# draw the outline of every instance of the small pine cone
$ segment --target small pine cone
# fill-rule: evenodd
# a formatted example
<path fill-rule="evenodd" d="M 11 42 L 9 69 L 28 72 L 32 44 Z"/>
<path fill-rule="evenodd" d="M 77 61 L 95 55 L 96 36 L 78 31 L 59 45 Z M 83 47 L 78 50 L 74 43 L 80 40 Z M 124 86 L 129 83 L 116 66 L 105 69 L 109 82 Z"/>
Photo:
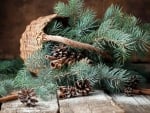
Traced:
<path fill-rule="evenodd" d="M 69 53 L 68 48 L 67 46 L 60 44 L 62 45 L 56 46 L 54 46 L 52 52 L 51 51 L 51 56 L 53 56 L 57 58 L 58 59 L 62 58 L 63 57 L 67 57 Z"/>
<path fill-rule="evenodd" d="M 133 89 L 131 87 L 127 87 L 124 89 L 124 93 L 128 96 L 133 96 Z"/>
<path fill-rule="evenodd" d="M 68 88 L 69 92 L 67 96 L 68 98 L 73 97 L 75 97 L 77 94 L 76 88 L 74 87 L 70 87 Z"/>
<path fill-rule="evenodd" d="M 36 95 L 33 89 L 22 89 L 24 90 L 20 90 L 22 91 L 18 93 L 18 98 L 21 102 L 27 106 L 31 107 L 35 106 L 38 101 L 36 98 Z"/>
<path fill-rule="evenodd" d="M 59 99 L 62 98 L 62 99 L 67 98 L 66 94 L 67 90 L 66 86 L 60 86 L 57 93 Z"/>
<path fill-rule="evenodd" d="M 69 98 L 77 96 L 77 92 L 75 87 L 71 87 L 67 86 L 69 87 L 65 86 L 60 86 L 58 92 L 58 98 L 62 99 L 67 98 Z"/>
<path fill-rule="evenodd" d="M 127 81 L 125 86 L 128 87 L 135 88 L 133 89 L 137 88 L 138 84 L 139 84 L 139 80 L 136 75 L 132 75 L 134 76 L 129 77 Z"/>
<path fill-rule="evenodd" d="M 89 81 L 86 79 L 84 80 L 80 80 L 76 81 L 75 86 L 77 90 L 78 93 L 84 96 L 89 94 L 90 92 L 91 90 L 92 92 L 92 88 Z"/>

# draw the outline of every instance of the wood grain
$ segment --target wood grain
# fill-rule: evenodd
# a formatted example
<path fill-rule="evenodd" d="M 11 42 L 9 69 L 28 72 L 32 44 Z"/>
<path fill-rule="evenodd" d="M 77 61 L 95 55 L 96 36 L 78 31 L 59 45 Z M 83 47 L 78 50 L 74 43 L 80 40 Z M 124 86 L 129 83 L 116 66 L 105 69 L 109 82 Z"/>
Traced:
<path fill-rule="evenodd" d="M 44 101 L 40 99 L 38 99 L 39 103 L 38 101 L 37 106 L 33 107 L 27 107 L 20 102 L 19 100 L 7 102 L 8 103 L 3 103 L 1 109 L 0 113 L 57 113 L 58 111 L 58 107 L 57 100 L 53 97 L 55 99 L 47 99 L 47 101 Z"/>
<path fill-rule="evenodd" d="M 112 96 L 114 101 L 117 103 L 118 103 L 118 105 L 124 109 L 125 113 L 150 113 L 150 96 L 146 96 L 140 95 L 129 97 L 122 95 L 114 95 Z"/>
<path fill-rule="evenodd" d="M 60 113 L 124 113 L 123 109 L 121 109 L 118 105 L 113 102 L 111 97 L 107 95 L 102 91 L 97 91 L 92 94 L 93 95 L 83 97 L 79 97 L 67 99 L 61 100 L 59 101 L 60 107 Z"/>

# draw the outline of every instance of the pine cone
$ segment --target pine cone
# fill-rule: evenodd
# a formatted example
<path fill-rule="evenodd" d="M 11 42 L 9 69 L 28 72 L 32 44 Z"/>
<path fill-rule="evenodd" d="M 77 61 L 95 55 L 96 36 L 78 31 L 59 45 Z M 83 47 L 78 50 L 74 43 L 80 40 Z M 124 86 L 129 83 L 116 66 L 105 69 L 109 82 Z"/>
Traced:
<path fill-rule="evenodd" d="M 18 93 L 18 98 L 21 102 L 27 106 L 31 107 L 30 106 L 32 107 L 35 106 L 38 101 L 36 98 L 36 95 L 33 89 L 22 89 L 24 90 L 20 90 L 22 91 Z"/>
<path fill-rule="evenodd" d="M 75 87 L 65 86 L 61 86 L 59 87 L 58 98 L 63 98 L 61 99 L 68 98 L 69 98 L 77 96 L 77 92 Z"/>
<path fill-rule="evenodd" d="M 77 92 L 83 96 L 87 95 L 91 92 L 89 91 L 92 91 L 92 88 L 89 81 L 86 79 L 84 80 L 80 80 L 76 81 L 75 86 L 77 90 Z"/>
<path fill-rule="evenodd" d="M 132 75 L 134 76 L 129 77 L 125 85 L 126 87 L 130 87 L 134 89 L 137 88 L 138 84 L 139 84 L 139 80 L 137 76 L 136 75 Z"/>
<path fill-rule="evenodd" d="M 128 96 L 133 96 L 133 89 L 131 87 L 127 87 L 124 89 L 124 93 Z"/>
<path fill-rule="evenodd" d="M 53 51 L 52 49 L 51 56 L 52 56 L 58 59 L 62 58 L 63 57 L 68 57 L 69 53 L 68 48 L 67 46 L 60 44 L 62 45 L 56 46 L 54 46 Z"/>
<path fill-rule="evenodd" d="M 80 61 L 81 60 L 86 59 L 86 61 L 86 63 L 91 64 L 92 61 L 87 58 L 85 58 L 85 57 L 84 53 L 78 52 L 76 52 L 72 50 L 70 50 L 68 46 L 61 44 L 59 46 L 57 45 L 53 47 L 52 51 L 50 56 L 48 55 L 45 56 L 46 59 L 50 60 L 50 67 L 53 69 L 60 69 L 64 66 L 66 65 L 70 65 L 76 62 L 76 61 Z"/>

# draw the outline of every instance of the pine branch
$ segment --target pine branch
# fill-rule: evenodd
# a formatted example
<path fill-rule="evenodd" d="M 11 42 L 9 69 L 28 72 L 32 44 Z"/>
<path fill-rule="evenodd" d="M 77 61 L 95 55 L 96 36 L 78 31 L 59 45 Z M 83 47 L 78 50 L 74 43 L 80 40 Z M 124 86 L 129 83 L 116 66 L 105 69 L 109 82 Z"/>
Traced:
<path fill-rule="evenodd" d="M 128 83 L 131 83 L 130 79 L 132 76 L 136 76 L 138 81 L 139 81 L 139 84 L 138 85 L 142 84 L 143 80 L 144 80 L 142 76 L 137 73 L 125 70 L 125 69 L 118 68 L 114 68 L 106 66 L 106 65 L 101 64 L 97 66 L 97 70 L 98 72 L 97 76 L 99 79 L 102 87 L 108 91 L 112 93 L 116 93 L 123 92 L 124 88 L 126 87 Z"/>
<path fill-rule="evenodd" d="M 106 11 L 104 15 L 104 20 L 106 20 L 112 18 L 116 18 L 122 16 L 121 8 L 118 6 L 112 4 Z"/>
<path fill-rule="evenodd" d="M 85 80 L 85 79 L 89 81 L 90 81 L 90 82 L 93 86 L 97 81 L 96 74 L 97 76 L 97 71 L 95 67 L 96 66 L 92 66 L 87 63 L 88 62 L 87 59 L 83 59 L 85 60 L 82 60 L 78 62 L 74 65 L 72 66 L 70 71 L 72 71 L 69 73 L 73 73 L 75 76 L 76 74 L 77 80 Z"/>
<path fill-rule="evenodd" d="M 0 82 L 0 88 L 1 86 L 0 91 L 0 96 L 4 96 L 8 94 L 12 91 L 14 90 L 14 83 L 13 79 L 7 79 Z"/>
<path fill-rule="evenodd" d="M 61 2 L 58 2 L 54 7 L 54 12 L 59 15 L 65 17 L 69 17 L 68 13 L 68 9 L 69 9 L 67 5 Z M 62 9 L 63 9 L 63 10 L 62 11 Z"/>
<path fill-rule="evenodd" d="M 80 14 L 82 12 L 83 2 L 82 0 L 69 0 L 68 3 L 69 4 L 65 4 L 61 2 L 58 2 L 54 7 L 54 12 L 60 16 L 67 17 L 69 17 L 70 18 L 69 23 L 72 27 L 73 26 L 76 24 L 76 20 L 77 21 Z"/>
<path fill-rule="evenodd" d="M 117 6 L 111 5 L 107 10 L 105 13 L 104 17 L 97 31 L 97 37 L 99 38 L 95 38 L 95 43 L 93 44 L 97 47 L 102 48 L 105 50 L 109 50 L 113 56 L 116 60 L 118 62 L 122 64 L 123 64 L 131 57 L 133 53 L 137 52 L 138 55 L 140 55 L 140 53 L 146 53 L 149 51 L 150 45 L 148 44 L 150 39 L 150 36 L 140 28 L 139 24 L 139 20 L 134 16 L 130 15 L 125 14 L 127 13 L 122 12 L 121 8 L 120 8 Z"/>
<path fill-rule="evenodd" d="M 25 64 L 27 68 L 28 70 L 29 68 L 29 70 L 34 72 L 35 70 L 39 70 L 48 66 L 48 63 L 45 57 L 45 56 L 47 53 L 43 50 L 38 50 L 36 51 L 30 56 L 26 59 Z"/>
<path fill-rule="evenodd" d="M 22 60 L 20 59 L 16 59 L 12 60 L 8 60 L 0 61 L 0 88 L 1 86 L 0 91 L 0 96 L 4 96 L 8 94 L 12 91 L 14 90 L 14 79 L 16 76 L 18 70 L 23 66 L 22 64 Z"/>
<path fill-rule="evenodd" d="M 30 70 L 25 69 L 27 68 L 22 68 L 24 69 L 19 70 L 15 79 L 14 80 L 14 84 L 15 88 L 32 88 L 34 84 L 34 79 L 29 71 Z"/>
<path fill-rule="evenodd" d="M 140 26 L 145 32 L 149 32 L 150 34 L 150 23 L 143 23 L 145 24 L 141 24 Z"/>
<path fill-rule="evenodd" d="M 76 24 L 76 26 L 74 30 L 76 31 L 76 38 L 78 39 L 74 39 L 82 42 L 84 42 L 80 40 L 84 40 L 81 38 L 86 35 L 87 37 L 88 35 L 89 34 L 95 31 L 95 29 L 99 28 L 98 27 L 97 20 L 95 18 L 95 13 L 91 10 L 88 9 L 86 10 L 80 15 L 79 19 Z"/>
<path fill-rule="evenodd" d="M 50 68 L 42 70 L 40 71 L 42 72 L 40 72 L 38 77 L 33 77 L 29 71 L 25 68 L 23 68 L 23 69 L 19 71 L 14 81 L 14 87 L 18 89 L 28 88 L 32 88 L 35 89 L 36 92 L 38 96 L 39 96 L 44 99 L 48 98 L 50 94 L 54 94 L 56 90 L 57 86 L 58 85 L 54 83 L 56 82 L 53 82 L 54 77 L 52 75 L 51 77 L 51 72 Z"/>
<path fill-rule="evenodd" d="M 144 32 L 142 36 L 138 38 L 134 38 L 133 41 L 135 42 L 135 46 L 134 47 L 135 51 L 139 54 L 141 53 L 142 54 L 148 53 L 150 48 L 150 33 L 149 35 L 146 31 L 145 34 Z M 139 53 L 139 51 L 140 51 L 140 52 Z"/>
<path fill-rule="evenodd" d="M 0 61 L 0 74 L 16 74 L 19 69 L 22 68 L 23 64 L 22 66 L 23 62 L 21 59 L 15 59 L 13 60 L 4 60 Z"/>

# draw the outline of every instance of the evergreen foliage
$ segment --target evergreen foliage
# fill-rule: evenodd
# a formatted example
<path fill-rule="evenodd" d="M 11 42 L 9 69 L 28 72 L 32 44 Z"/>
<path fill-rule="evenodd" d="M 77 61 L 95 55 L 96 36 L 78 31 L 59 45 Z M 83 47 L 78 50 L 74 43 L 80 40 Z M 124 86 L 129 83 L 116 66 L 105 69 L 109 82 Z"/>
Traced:
<path fill-rule="evenodd" d="M 14 78 L 17 74 L 17 71 L 23 67 L 23 63 L 21 59 L 15 59 L 13 60 L 4 60 L 0 61 L 0 88 L 1 86 L 0 91 L 0 96 L 4 96 L 6 95 L 15 89 L 14 86 Z"/>
<path fill-rule="evenodd" d="M 29 56 L 25 62 L 25 64 L 28 70 L 29 68 L 30 70 L 31 71 L 35 71 L 33 70 L 45 68 L 48 64 L 48 63 L 45 57 L 46 53 L 46 52 L 45 53 L 46 50 L 45 48 L 45 51 L 44 50 L 40 49 L 42 50 L 38 50 L 36 51 L 31 55 Z M 47 48 L 49 47 L 51 47 L 47 44 L 48 47 Z"/>
<path fill-rule="evenodd" d="M 54 8 L 54 12 L 59 15 L 63 17 L 69 17 L 70 18 L 69 22 L 72 27 L 74 27 L 76 24 L 77 19 L 78 21 L 79 16 L 83 9 L 83 0 L 69 0 L 68 3 L 69 4 L 65 4 L 61 2 L 58 2 Z"/>
<path fill-rule="evenodd" d="M 74 19 L 74 22 L 69 24 L 67 28 L 69 29 L 65 36 L 72 39 L 82 42 L 93 44 L 95 46 L 103 49 L 108 51 L 112 54 L 115 61 L 120 63 L 123 64 L 131 57 L 134 52 L 138 55 L 142 55 L 147 52 L 150 46 L 149 44 L 150 40 L 150 35 L 148 30 L 144 30 L 144 24 L 142 28 L 139 21 L 135 16 L 134 16 L 124 13 L 120 7 L 112 4 L 106 11 L 101 21 L 95 19 L 95 13 L 92 11 L 88 9 L 83 9 L 83 7 L 75 7 L 79 9 L 80 9 L 80 14 L 77 14 L 78 12 L 75 14 L 78 19 Z M 55 6 L 55 13 L 56 13 L 61 16 L 69 17 L 69 20 L 72 20 L 72 18 L 75 18 L 70 15 L 71 12 L 71 8 L 69 3 L 76 0 L 69 0 L 68 6 L 66 3 L 65 6 L 67 7 L 62 7 L 61 5 L 65 3 L 60 3 Z M 80 2 L 75 1 L 77 2 L 74 2 L 74 6 L 83 6 L 83 2 L 79 5 Z M 149 25 L 148 24 L 146 25 L 145 23 L 145 27 Z M 73 23 L 77 23 L 74 26 Z M 66 10 L 70 12 L 70 13 L 66 12 L 67 11 Z M 59 10 L 61 11 L 59 13 L 58 9 Z M 69 14 L 65 15 L 65 13 Z M 78 9 L 74 10 L 75 11 Z"/>
<path fill-rule="evenodd" d="M 50 94 L 54 94 L 56 90 L 57 86 L 57 84 L 54 84 L 52 80 L 53 77 L 51 75 L 51 70 L 49 69 L 40 70 L 42 71 L 40 72 L 38 77 L 33 77 L 31 73 L 27 70 L 29 69 L 24 68 L 21 70 L 19 70 L 17 75 L 15 79 L 14 80 L 14 87 L 18 89 L 32 88 L 36 90 L 35 91 L 41 98 L 46 99 L 48 98 Z"/>
<path fill-rule="evenodd" d="M 25 66 L 22 68 L 22 62 L 10 61 L 0 62 L 0 95 L 3 96 L 9 93 L 12 89 L 34 88 L 37 94 L 43 98 L 48 97 L 51 93 L 55 93 L 58 86 L 74 86 L 75 81 L 87 79 L 91 82 L 93 87 L 97 86 L 112 93 L 116 93 L 123 92 L 123 90 L 126 86 L 126 84 L 131 82 L 129 78 L 131 78 L 134 74 L 140 82 L 139 84 L 145 81 L 140 74 L 127 70 L 123 68 L 124 64 L 129 60 L 134 53 L 140 54 L 147 53 L 150 46 L 150 31 L 149 33 L 150 25 L 148 24 L 141 24 L 135 16 L 129 15 L 123 12 L 121 8 L 115 5 L 111 5 L 106 11 L 102 19 L 95 19 L 96 15 L 94 11 L 87 9 L 83 8 L 83 0 L 68 0 L 67 4 L 60 2 L 57 3 L 54 8 L 54 12 L 58 14 L 63 19 L 55 19 L 51 22 L 44 28 L 44 32 L 51 35 L 57 35 L 62 36 L 81 42 L 87 43 L 110 53 L 115 62 L 112 66 L 107 66 L 107 63 L 97 54 L 93 52 L 81 49 L 70 47 L 69 50 L 83 53 L 94 62 L 92 64 L 88 64 L 85 59 L 75 63 L 68 66 L 65 66 L 61 69 L 51 69 L 50 65 L 50 61 L 45 58 L 45 55 L 51 55 L 53 47 L 60 44 L 55 42 L 47 42 L 43 43 L 43 47 L 35 52 L 30 56 L 29 56 L 25 62 Z M 38 70 L 38 76 L 33 76 L 30 71 Z"/>
<path fill-rule="evenodd" d="M 63 23 L 61 20 L 55 19 L 46 26 L 44 30 L 47 34 L 64 36 L 68 38 L 82 42 L 91 44 L 104 50 L 110 52 L 116 62 L 115 61 L 115 65 L 120 63 L 122 65 L 131 57 L 132 53 L 136 52 L 140 50 L 142 52 L 146 52 L 149 47 L 148 43 L 150 38 L 147 30 L 141 30 L 145 26 L 141 27 L 137 18 L 131 15 L 129 15 L 123 12 L 120 7 L 113 5 L 110 6 L 106 11 L 103 18 L 101 20 L 95 19 L 95 13 L 91 10 L 82 8 L 84 7 L 83 1 L 77 0 L 69 0 L 67 4 L 60 2 L 57 3 L 54 8 L 54 12 L 61 16 L 66 18 L 68 22 Z M 96 86 L 99 82 L 99 86 L 104 88 L 110 92 L 122 92 L 128 78 L 135 74 L 135 73 L 129 71 L 121 68 L 120 65 L 117 68 L 109 67 L 101 63 L 103 62 L 99 56 L 94 53 L 79 49 L 71 48 L 71 51 L 76 51 L 85 53 L 87 57 L 90 57 L 93 61 L 93 66 L 90 65 L 82 61 L 68 67 L 64 67 L 63 69 L 59 70 L 51 70 L 49 66 L 50 65 L 44 65 L 46 61 L 42 56 L 47 54 L 51 54 L 52 47 L 59 44 L 57 43 L 49 42 L 43 44 L 43 48 L 38 53 L 42 55 L 35 54 L 26 61 L 27 68 L 31 69 L 32 67 L 44 70 L 40 74 L 38 78 L 42 79 L 43 77 L 48 78 L 47 80 L 51 82 L 57 86 L 64 85 L 74 85 L 73 83 L 77 80 L 83 79 L 87 79 L 91 82 L 93 86 Z M 142 81 L 141 76 L 137 74 L 137 77 Z M 46 70 L 41 68 L 43 68 L 46 66 Z M 44 92 L 47 89 L 43 89 Z M 37 66 L 39 64 L 40 68 Z M 46 52 L 43 54 L 42 52 Z M 38 64 L 35 66 L 33 65 Z"/>
<path fill-rule="evenodd" d="M 67 5 L 61 2 L 59 2 L 54 8 L 54 12 L 60 16 L 67 17 L 69 18 L 68 23 L 68 24 L 67 28 L 63 28 L 66 30 L 62 30 L 62 33 L 59 32 L 59 34 L 63 34 L 64 31 L 68 31 L 63 35 L 60 36 L 65 36 L 75 40 L 83 42 L 87 42 L 90 43 L 92 39 L 94 34 L 94 31 L 97 27 L 98 29 L 98 20 L 95 19 L 95 15 L 96 16 L 94 11 L 88 9 L 84 9 L 83 6 L 83 0 L 69 0 Z M 50 32 L 47 33 L 50 34 Z"/>
<path fill-rule="evenodd" d="M 96 66 L 92 66 L 86 63 L 86 59 L 82 60 L 81 61 L 76 63 L 76 64 L 71 67 L 71 71 L 70 72 L 74 74 L 74 77 L 76 74 L 76 79 L 79 80 L 85 80 L 85 79 L 89 81 L 90 81 L 90 82 L 93 86 L 98 80 L 96 77 L 97 73 L 98 74 Z"/>
<path fill-rule="evenodd" d="M 140 24 L 138 20 L 135 16 L 128 15 L 125 13 L 123 13 L 121 9 L 117 6 L 111 5 L 107 10 L 104 15 L 104 18 L 103 18 L 98 30 L 98 39 L 96 39 L 96 45 L 99 47 L 107 48 L 112 48 L 111 51 L 113 52 L 114 56 L 114 58 L 118 61 L 116 62 L 124 63 L 130 58 L 133 53 L 137 53 L 139 55 L 147 52 L 150 46 L 149 44 L 150 40 L 150 36 L 148 32 L 143 30 L 142 29 L 139 24 Z"/>
<path fill-rule="evenodd" d="M 131 82 L 129 80 L 130 76 L 131 77 L 134 75 L 136 75 L 137 79 L 141 82 L 139 85 L 143 85 L 142 84 L 144 80 L 144 78 L 140 75 L 138 73 L 127 70 L 126 69 L 118 68 L 109 67 L 103 64 L 99 64 L 97 67 L 97 77 L 99 80 L 100 86 L 104 88 L 106 88 L 104 89 L 111 93 L 119 93 L 124 91 L 122 90 L 126 87 L 127 83 Z"/>

